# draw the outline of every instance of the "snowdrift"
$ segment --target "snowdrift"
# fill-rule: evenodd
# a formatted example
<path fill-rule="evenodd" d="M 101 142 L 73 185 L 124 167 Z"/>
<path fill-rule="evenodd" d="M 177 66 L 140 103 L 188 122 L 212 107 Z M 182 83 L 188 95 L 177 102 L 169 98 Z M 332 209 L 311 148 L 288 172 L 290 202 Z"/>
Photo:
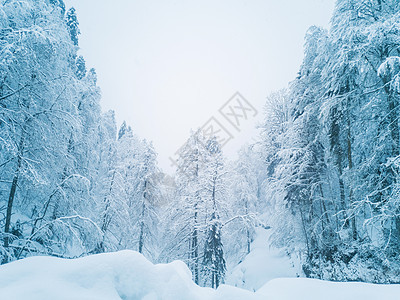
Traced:
<path fill-rule="evenodd" d="M 262 295 L 266 295 L 264 299 L 269 300 L 400 300 L 400 285 L 381 285 L 353 282 L 333 282 L 304 278 L 281 278 L 272 280 L 257 291 L 257 294 Z"/>
<path fill-rule="evenodd" d="M 182 300 L 186 299 L 191 300 L 201 299 L 208 300 L 217 300 L 221 299 L 232 300 L 238 299 L 249 300 L 257 299 L 274 300 L 289 300 L 304 299 L 311 300 L 330 299 L 353 300 L 361 299 L 366 300 L 384 299 L 389 300 L 399 299 L 400 291 L 400 285 L 377 285 L 358 283 L 336 283 L 297 278 L 277 279 L 272 280 L 262 287 L 255 293 L 230 286 L 223 285 L 216 291 L 209 288 L 198 287 L 191 279 L 190 271 L 183 262 L 177 261 L 167 264 L 153 265 L 140 254 L 133 251 L 122 251 L 114 253 L 102 254 L 71 260 L 48 257 L 33 257 L 0 266 L 0 299 L 28 300 L 107 300 L 134 300 L 138 299 L 149 300 Z"/>
<path fill-rule="evenodd" d="M 72 260 L 61 259 L 52 257 L 32 257 L 0 266 L 0 299 L 27 300 L 112 300 L 116 299 L 133 300 L 139 299 L 148 300 L 163 299 L 167 300 L 228 299 L 261 299 L 250 292 L 227 286 L 222 286 L 218 291 L 208 288 L 198 287 L 191 279 L 191 272 L 183 262 L 177 261 L 167 264 L 153 265 L 142 255 L 134 251 L 125 251 L 94 255 Z"/>

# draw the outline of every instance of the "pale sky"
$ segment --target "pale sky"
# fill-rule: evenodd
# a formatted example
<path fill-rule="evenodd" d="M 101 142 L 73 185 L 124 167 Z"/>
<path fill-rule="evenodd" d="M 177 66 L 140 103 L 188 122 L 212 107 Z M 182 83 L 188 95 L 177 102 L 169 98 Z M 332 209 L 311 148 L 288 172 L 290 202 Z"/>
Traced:
<path fill-rule="evenodd" d="M 140 137 L 152 140 L 158 155 L 159 165 L 167 172 L 172 173 L 169 159 L 188 137 L 190 130 L 200 127 L 214 115 L 234 137 L 223 149 L 229 158 L 234 158 L 236 152 L 243 144 L 250 143 L 257 138 L 256 123 L 262 118 L 265 99 L 270 92 L 284 87 L 295 78 L 303 57 L 303 47 L 305 32 L 312 24 L 328 28 L 335 0 L 186 0 L 65 0 L 67 7 L 74 6 L 77 10 L 81 31 L 80 40 L 81 54 L 85 57 L 88 67 L 94 67 L 97 71 L 99 85 L 102 91 L 102 110 L 115 109 L 118 125 L 125 119 Z M 256 116 L 241 124 L 239 133 L 219 115 L 218 110 L 235 92 L 240 92 L 260 113 Z"/>

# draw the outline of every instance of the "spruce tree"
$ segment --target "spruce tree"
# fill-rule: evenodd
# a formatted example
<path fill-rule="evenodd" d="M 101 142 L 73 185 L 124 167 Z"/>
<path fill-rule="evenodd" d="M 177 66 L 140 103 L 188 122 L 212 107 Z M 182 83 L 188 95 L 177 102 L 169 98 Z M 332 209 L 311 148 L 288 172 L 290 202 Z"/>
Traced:
<path fill-rule="evenodd" d="M 68 11 L 66 15 L 66 22 L 68 30 L 71 40 L 75 46 L 78 46 L 79 41 L 78 36 L 80 34 L 79 23 L 77 18 L 76 11 L 74 7 L 71 7 Z"/>

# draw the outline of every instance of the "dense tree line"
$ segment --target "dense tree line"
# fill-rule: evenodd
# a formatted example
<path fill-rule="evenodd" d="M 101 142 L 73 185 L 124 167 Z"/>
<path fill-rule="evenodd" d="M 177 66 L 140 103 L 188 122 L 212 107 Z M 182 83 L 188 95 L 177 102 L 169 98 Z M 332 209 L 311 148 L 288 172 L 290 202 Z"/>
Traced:
<path fill-rule="evenodd" d="M 149 251 L 151 237 L 149 228 L 154 225 L 156 217 L 154 210 L 157 177 L 156 156 L 151 144 L 135 136 L 130 128 L 123 123 L 117 138 L 116 122 L 113 112 L 102 113 L 100 105 L 100 91 L 96 84 L 96 73 L 94 69 L 87 70 L 84 58 L 78 55 L 79 24 L 74 8 L 66 10 L 62 0 L 19 1 L 15 0 L 0 3 L 0 183 L 0 215 L 1 237 L 0 254 L 2 262 L 37 254 L 46 254 L 64 257 L 73 257 L 98 252 L 129 248 L 144 252 Z"/>
<path fill-rule="evenodd" d="M 215 138 L 206 138 L 201 131 L 197 130 L 191 134 L 188 140 L 180 149 L 175 178 L 175 188 L 168 208 L 165 212 L 166 220 L 164 224 L 166 245 L 160 254 L 161 261 L 170 261 L 174 259 L 179 259 L 185 261 L 192 271 L 193 279 L 197 284 L 214 287 L 218 287 L 224 280 L 227 264 L 236 265 L 250 250 L 250 245 L 254 236 L 255 218 L 255 207 L 256 202 L 255 191 L 251 188 L 252 172 L 246 172 L 240 168 L 248 168 L 247 164 L 241 165 L 238 161 L 228 166 L 222 152 L 221 147 Z"/>
<path fill-rule="evenodd" d="M 192 134 L 181 151 L 175 178 L 169 178 L 158 169 L 156 160 L 157 155 L 151 143 L 139 138 L 125 122 L 117 129 L 114 112 L 102 112 L 100 104 L 101 95 L 94 69 L 87 69 L 85 59 L 79 55 L 79 24 L 75 8 L 67 9 L 62 0 L 7 0 L 0 2 L 0 238 L 0 258 L 3 263 L 33 255 L 50 255 L 69 258 L 122 249 L 132 249 L 142 253 L 154 261 L 163 262 L 178 258 L 186 261 L 193 272 L 193 278 L 198 284 L 216 287 L 223 282 L 227 264 L 235 264 L 249 251 L 254 232 L 254 198 L 248 194 L 253 190 L 247 165 L 238 165 L 236 171 L 228 173 L 221 149 L 215 138 L 207 139 L 198 131 Z M 241 196 L 238 200 L 230 191 L 234 186 Z M 246 169 L 247 182 L 241 179 L 241 169 Z M 228 200 L 236 205 L 230 206 Z"/>
<path fill-rule="evenodd" d="M 274 209 L 271 215 L 275 229 L 273 240 L 275 244 L 286 248 L 289 253 L 300 252 L 303 257 L 304 272 L 307 276 L 337 280 L 357 280 L 377 282 L 399 282 L 400 217 L 399 194 L 399 140 L 400 12 L 400 3 L 396 1 L 337 0 L 330 31 L 311 26 L 306 35 L 304 59 L 297 77 L 286 89 L 270 95 L 266 108 L 266 118 L 262 128 L 262 148 L 260 152 L 264 157 L 266 199 Z"/>

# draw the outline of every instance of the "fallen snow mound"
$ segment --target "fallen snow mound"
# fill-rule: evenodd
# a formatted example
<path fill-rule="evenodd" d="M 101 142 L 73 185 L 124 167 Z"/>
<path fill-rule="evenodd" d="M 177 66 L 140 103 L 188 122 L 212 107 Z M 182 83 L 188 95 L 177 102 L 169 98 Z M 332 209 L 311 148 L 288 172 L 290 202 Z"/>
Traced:
<path fill-rule="evenodd" d="M 338 300 L 400 300 L 400 285 L 382 285 L 354 282 L 333 282 L 304 278 L 281 278 L 272 280 L 257 291 L 257 294 L 262 295 L 267 295 L 270 297 L 265 297 L 266 300 Z"/>
<path fill-rule="evenodd" d="M 358 283 L 335 283 L 316 280 L 297 278 L 275 279 L 267 283 L 255 293 L 230 286 L 222 285 L 216 291 L 212 289 L 199 287 L 191 279 L 191 273 L 183 262 L 177 261 L 167 264 L 153 265 L 140 254 L 133 251 L 123 251 L 115 253 L 100 254 L 72 260 L 61 259 L 52 257 L 32 257 L 0 266 L 0 299 L 27 300 L 90 300 L 140 300 L 194 300 L 198 299 L 209 300 L 225 299 L 230 300 L 300 300 L 304 299 L 311 300 L 330 299 L 351 300 L 361 299 L 366 300 L 375 300 L 379 299 L 392 300 L 399 299 L 400 291 L 400 285 L 377 285 Z"/>
<path fill-rule="evenodd" d="M 27 300 L 84 300 L 112 300 L 116 299 L 133 300 L 139 299 L 148 300 L 160 299 L 164 300 L 229 299 L 263 299 L 250 292 L 227 286 L 222 286 L 216 291 L 212 289 L 199 287 L 192 281 L 190 271 L 183 262 L 177 261 L 167 264 L 154 265 L 136 251 L 125 251 L 94 255 L 82 258 L 71 260 L 49 257 L 32 257 L 0 266 L 0 299 Z"/>

